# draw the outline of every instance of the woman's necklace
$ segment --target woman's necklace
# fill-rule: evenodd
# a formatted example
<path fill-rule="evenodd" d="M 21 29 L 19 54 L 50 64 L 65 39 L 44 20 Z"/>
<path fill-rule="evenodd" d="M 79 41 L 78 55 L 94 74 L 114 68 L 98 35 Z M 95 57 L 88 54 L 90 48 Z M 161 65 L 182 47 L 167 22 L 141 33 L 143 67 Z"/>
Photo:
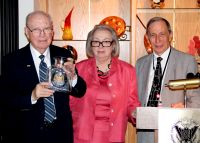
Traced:
<path fill-rule="evenodd" d="M 107 76 L 111 67 L 111 60 L 110 62 L 107 66 L 107 67 L 104 71 L 100 70 L 98 66 L 97 67 L 97 72 L 99 77 L 103 77 Z"/>

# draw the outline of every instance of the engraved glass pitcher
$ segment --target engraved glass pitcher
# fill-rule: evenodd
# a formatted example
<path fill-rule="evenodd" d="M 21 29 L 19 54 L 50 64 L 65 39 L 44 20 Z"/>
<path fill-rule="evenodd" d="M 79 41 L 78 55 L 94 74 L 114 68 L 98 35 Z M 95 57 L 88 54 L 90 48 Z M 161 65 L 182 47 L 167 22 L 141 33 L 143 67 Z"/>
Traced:
<path fill-rule="evenodd" d="M 71 75 L 70 77 L 71 72 L 67 69 L 65 68 L 64 63 L 67 62 L 67 58 L 65 57 L 54 57 L 54 66 L 53 64 L 50 68 L 49 66 L 48 73 L 49 76 L 48 79 L 51 84 L 50 87 L 50 89 L 56 90 L 54 91 L 65 92 L 70 92 L 72 87 L 71 84 Z"/>

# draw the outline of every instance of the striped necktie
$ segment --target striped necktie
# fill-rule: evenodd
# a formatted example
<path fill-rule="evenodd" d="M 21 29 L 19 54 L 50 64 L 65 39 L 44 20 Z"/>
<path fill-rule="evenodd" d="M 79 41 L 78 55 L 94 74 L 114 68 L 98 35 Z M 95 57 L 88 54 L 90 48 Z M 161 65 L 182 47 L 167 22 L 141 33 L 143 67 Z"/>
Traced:
<path fill-rule="evenodd" d="M 157 58 L 157 63 L 156 68 L 154 73 L 154 77 L 151 90 L 150 92 L 149 99 L 147 105 L 147 106 L 156 107 L 158 106 L 158 102 L 160 97 L 161 86 L 162 82 L 162 71 L 161 62 L 162 58 L 160 57 Z"/>
<path fill-rule="evenodd" d="M 51 123 L 56 117 L 56 110 L 55 108 L 53 96 L 48 96 L 50 97 L 45 97 L 44 99 L 45 115 L 44 120 Z M 39 74 L 40 82 L 44 82 L 48 80 L 46 80 L 47 74 L 47 66 L 45 62 L 44 61 L 44 55 L 40 55 L 39 57 L 41 60 L 39 67 Z"/>

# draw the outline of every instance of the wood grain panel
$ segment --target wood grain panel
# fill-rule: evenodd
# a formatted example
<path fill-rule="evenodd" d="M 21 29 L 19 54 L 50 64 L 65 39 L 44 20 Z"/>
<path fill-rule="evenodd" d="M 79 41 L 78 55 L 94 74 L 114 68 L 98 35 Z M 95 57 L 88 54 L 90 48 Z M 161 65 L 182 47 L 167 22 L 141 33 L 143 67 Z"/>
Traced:
<path fill-rule="evenodd" d="M 137 139 L 136 134 L 136 128 L 134 127 L 133 126 L 131 123 L 128 123 L 126 134 L 126 139 L 125 143 L 137 143 L 136 140 L 137 140 L 136 137 Z"/>
<path fill-rule="evenodd" d="M 153 0 L 136 0 L 138 1 L 137 4 L 137 8 L 153 8 L 151 7 L 152 1 Z M 165 0 L 164 4 L 165 3 L 164 9 L 165 8 L 173 8 L 174 4 L 174 0 Z M 189 1 L 191 0 L 187 0 Z"/>
<path fill-rule="evenodd" d="M 130 30 L 131 34 L 130 32 L 130 39 L 131 37 L 130 44 L 130 63 L 133 65 L 135 65 L 136 57 L 136 42 L 135 44 L 136 38 L 136 31 L 135 33 L 136 29 L 136 22 L 137 16 L 136 18 L 137 12 L 137 1 L 135 0 L 130 0 L 131 3 L 129 4 L 131 5 L 130 16 L 131 21 L 129 22 L 131 22 L 130 26 L 131 24 Z"/>
<path fill-rule="evenodd" d="M 175 30 L 175 35 L 176 49 L 177 49 L 184 52 L 188 52 L 188 48 L 189 40 L 193 38 L 192 37 L 196 35 L 196 36 L 200 36 L 200 10 L 196 11 L 196 10 L 180 10 L 176 12 Z"/>
<path fill-rule="evenodd" d="M 111 16 L 118 16 L 124 19 L 127 25 L 130 25 L 130 0 L 108 0 L 110 1 L 104 0 L 91 0 L 91 7 L 90 16 L 91 26 L 98 24 L 100 21 L 106 17 Z"/>
<path fill-rule="evenodd" d="M 176 0 L 175 3 L 175 8 L 198 8 L 197 4 L 197 0 Z"/>
<path fill-rule="evenodd" d="M 41 10 L 47 12 L 47 6 L 48 0 L 34 0 L 34 9 L 37 10 Z"/>

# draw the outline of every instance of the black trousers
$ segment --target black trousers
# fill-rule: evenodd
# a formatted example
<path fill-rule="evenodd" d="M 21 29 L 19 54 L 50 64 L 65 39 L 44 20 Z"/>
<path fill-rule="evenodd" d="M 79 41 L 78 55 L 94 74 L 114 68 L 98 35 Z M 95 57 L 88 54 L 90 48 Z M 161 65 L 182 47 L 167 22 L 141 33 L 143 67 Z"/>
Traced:
<path fill-rule="evenodd" d="M 44 122 L 43 126 L 38 130 L 37 131 L 25 132 L 19 129 L 20 130 L 13 130 L 9 132 L 7 132 L 7 134 L 3 136 L 3 141 L 1 142 L 0 143 L 12 143 L 16 142 L 25 143 L 73 143 L 73 132 L 72 125 L 68 125 L 67 127 L 67 121 L 66 124 L 60 123 L 56 121 L 52 122 L 54 123 L 50 123 Z"/>

